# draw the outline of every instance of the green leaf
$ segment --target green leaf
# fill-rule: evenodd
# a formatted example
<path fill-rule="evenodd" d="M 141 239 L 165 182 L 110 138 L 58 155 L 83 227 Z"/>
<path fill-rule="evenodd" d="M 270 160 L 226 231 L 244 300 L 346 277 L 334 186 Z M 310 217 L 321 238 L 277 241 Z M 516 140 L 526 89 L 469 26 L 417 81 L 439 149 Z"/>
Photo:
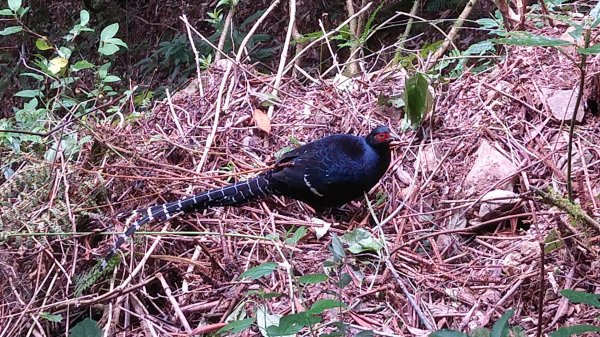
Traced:
<path fill-rule="evenodd" d="M 219 330 L 218 333 L 224 333 L 226 332 L 232 334 L 238 333 L 243 331 L 251 327 L 251 325 L 255 322 L 255 318 L 248 318 L 246 319 L 245 319 L 233 321 L 228 324 Z"/>
<path fill-rule="evenodd" d="M 270 93 L 259 93 L 258 95 L 260 100 L 262 100 L 261 105 L 262 106 L 264 107 L 275 106 L 281 103 L 281 99 L 277 96 L 274 95 Z"/>
<path fill-rule="evenodd" d="M 28 73 L 22 73 L 18 75 L 21 76 L 25 76 L 30 77 L 38 81 L 40 81 L 44 80 L 44 76 L 41 75 L 37 73 L 32 73 L 26 72 Z"/>
<path fill-rule="evenodd" d="M 12 10 L 8 9 L 3 9 L 1 10 L 0 11 L 0 15 L 5 16 L 13 16 L 13 14 L 14 14 Z"/>
<path fill-rule="evenodd" d="M 111 64 L 112 63 L 108 62 L 100 66 L 98 70 L 98 75 L 101 79 L 102 78 L 106 77 L 108 73 L 108 69 L 110 68 Z"/>
<path fill-rule="evenodd" d="M 261 298 L 266 299 L 278 298 L 282 296 L 283 294 L 276 292 L 269 292 L 267 293 L 260 293 L 257 295 Z"/>
<path fill-rule="evenodd" d="M 22 4 L 22 0 L 8 0 L 8 5 L 10 9 L 14 12 L 16 12 L 21 8 Z"/>
<path fill-rule="evenodd" d="M 127 44 L 125 42 L 118 38 L 111 38 L 107 40 L 106 39 L 105 43 L 110 44 L 112 44 L 122 46 L 126 48 L 128 48 Z"/>
<path fill-rule="evenodd" d="M 301 312 L 301 313 L 286 315 L 280 318 L 278 324 L 274 324 L 267 327 L 266 332 L 269 337 L 280 336 L 293 336 L 306 326 L 311 326 L 321 321 L 321 318 L 316 316 L 310 315 L 305 312 Z"/>
<path fill-rule="evenodd" d="M 31 98 L 40 96 L 41 94 L 40 90 L 24 90 L 17 92 L 14 96 L 26 98 Z"/>
<path fill-rule="evenodd" d="M 119 51 L 119 47 L 115 45 L 111 44 L 105 44 L 98 49 L 98 52 L 104 55 L 108 56 L 112 55 L 118 51 Z"/>
<path fill-rule="evenodd" d="M 295 231 L 292 237 L 285 240 L 285 242 L 286 244 L 295 245 L 307 234 L 307 230 L 306 227 L 302 226 Z"/>
<path fill-rule="evenodd" d="M 38 38 L 35 43 L 37 49 L 41 50 L 41 51 L 53 49 L 53 47 L 52 46 L 48 44 L 47 40 L 40 38 Z"/>
<path fill-rule="evenodd" d="M 600 295 L 573 290 L 571 289 L 565 289 L 561 291 L 560 290 L 560 294 L 568 299 L 571 303 L 582 303 L 590 305 L 600 309 L 600 302 L 598 297 Z"/>
<path fill-rule="evenodd" d="M 353 336 L 355 337 L 374 337 L 375 335 L 373 331 L 371 330 L 364 330 L 360 332 L 357 334 Z M 382 3 L 383 5 L 383 2 Z"/>
<path fill-rule="evenodd" d="M 589 14 L 592 18 L 596 19 L 600 18 L 600 2 L 597 2 L 596 6 L 591 10 Z"/>
<path fill-rule="evenodd" d="M 406 117 L 412 126 L 419 126 L 427 111 L 428 99 L 428 82 L 425 76 L 421 73 L 417 73 L 406 81 L 405 85 L 404 98 L 406 114 Z"/>
<path fill-rule="evenodd" d="M 467 335 L 461 332 L 454 330 L 444 329 L 433 332 L 428 336 L 431 337 L 468 337 Z"/>
<path fill-rule="evenodd" d="M 512 337 L 528 337 L 528 335 L 526 331 L 522 327 L 517 325 L 518 326 L 515 326 L 511 327 L 511 330 L 509 336 Z"/>
<path fill-rule="evenodd" d="M 80 23 L 78 23 L 82 26 L 86 26 L 88 24 L 90 16 L 89 12 L 86 10 L 81 10 L 80 13 Z"/>
<path fill-rule="evenodd" d="M 332 241 L 330 247 L 329 245 L 329 249 L 333 256 L 335 261 L 340 261 L 344 259 L 345 258 L 345 254 L 342 243 L 340 239 L 336 234 L 332 233 Z"/>
<path fill-rule="evenodd" d="M 17 33 L 22 31 L 24 29 L 20 26 L 12 26 L 6 28 L 1 31 L 0 32 L 0 36 L 5 36 Z"/>
<path fill-rule="evenodd" d="M 543 47 L 554 47 L 570 45 L 574 43 L 556 38 L 532 34 L 528 32 L 516 31 L 509 33 L 508 37 L 504 38 L 497 39 L 496 41 L 503 44 L 512 45 L 524 46 Z"/>
<path fill-rule="evenodd" d="M 371 233 L 361 228 L 357 228 L 352 231 L 347 233 L 342 236 L 343 241 L 350 245 L 348 250 L 354 254 L 357 254 L 369 251 L 379 253 L 383 246 L 380 240 L 374 238 Z"/>
<path fill-rule="evenodd" d="M 550 332 L 550 337 L 569 337 L 575 335 L 579 335 L 583 333 L 590 332 L 600 332 L 600 327 L 589 325 L 575 325 L 570 327 L 563 327 L 551 333 Z"/>
<path fill-rule="evenodd" d="M 62 315 L 60 314 L 52 314 L 45 312 L 41 312 L 40 315 L 40 317 L 48 321 L 53 322 L 61 322 L 62 320 Z"/>
<path fill-rule="evenodd" d="M 340 276 L 340 281 L 335 284 L 341 289 L 345 288 L 348 284 L 350 284 L 352 280 L 351 276 L 347 273 L 342 273 Z"/>
<path fill-rule="evenodd" d="M 256 311 L 256 321 L 260 331 L 263 336 L 277 336 L 278 334 L 271 335 L 268 331 L 269 328 L 273 326 L 278 326 L 282 316 L 274 314 L 270 314 L 267 309 L 265 305 L 260 305 Z"/>
<path fill-rule="evenodd" d="M 86 318 L 78 323 L 70 330 L 69 337 L 102 337 L 102 331 L 98 326 L 97 322 L 89 318 Z"/>
<path fill-rule="evenodd" d="M 64 68 L 68 65 L 68 59 L 63 57 L 55 57 L 49 61 L 48 69 L 52 74 L 56 74 L 60 72 Z"/>
<path fill-rule="evenodd" d="M 103 29 L 100 35 L 100 39 L 101 41 L 105 41 L 115 36 L 119 29 L 119 24 L 117 23 L 113 23 Z"/>
<path fill-rule="evenodd" d="M 344 303 L 336 300 L 330 299 L 324 299 L 316 302 L 312 305 L 310 309 L 306 311 L 306 313 L 311 314 L 320 314 L 326 310 L 336 308 L 345 308 L 348 306 Z"/>
<path fill-rule="evenodd" d="M 584 55 L 596 54 L 600 53 L 600 44 L 596 44 L 592 46 L 587 48 L 578 48 L 578 50 L 577 50 L 579 54 L 586 54 Z"/>
<path fill-rule="evenodd" d="M 563 241 L 558 234 L 558 233 L 555 229 L 551 229 L 548 233 L 544 240 L 544 251 L 547 255 L 548 254 L 564 246 Z"/>
<path fill-rule="evenodd" d="M 316 284 L 321 283 L 327 281 L 329 277 L 325 274 L 320 273 L 318 274 L 309 274 L 299 277 L 298 282 L 298 283 L 303 284 Z"/>
<path fill-rule="evenodd" d="M 102 82 L 107 83 L 111 83 L 121 81 L 121 79 L 117 76 L 113 75 L 109 75 L 102 79 Z"/>
<path fill-rule="evenodd" d="M 506 337 L 508 334 L 510 329 L 509 322 L 510 317 L 513 315 L 514 311 L 513 309 L 509 309 L 495 322 L 492 328 L 490 337 Z"/>
<path fill-rule="evenodd" d="M 271 274 L 277 267 L 277 263 L 273 262 L 267 262 L 260 265 L 253 267 L 241 274 L 240 278 L 248 278 L 251 280 L 255 280 L 261 277 Z"/>
<path fill-rule="evenodd" d="M 83 61 L 79 61 L 72 65 L 71 68 L 74 71 L 78 71 L 86 69 L 94 68 L 95 66 L 95 65 L 85 60 L 81 60 Z"/>

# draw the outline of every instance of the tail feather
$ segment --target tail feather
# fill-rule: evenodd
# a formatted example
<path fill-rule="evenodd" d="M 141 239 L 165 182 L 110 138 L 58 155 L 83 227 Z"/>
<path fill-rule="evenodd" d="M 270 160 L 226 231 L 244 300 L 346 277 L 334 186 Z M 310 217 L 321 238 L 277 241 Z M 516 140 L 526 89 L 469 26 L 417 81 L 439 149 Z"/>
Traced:
<path fill-rule="evenodd" d="M 116 253 L 122 244 L 145 224 L 154 221 L 165 221 L 182 213 L 186 213 L 203 210 L 211 207 L 240 205 L 253 200 L 264 197 L 273 193 L 269 183 L 269 174 L 262 174 L 254 178 L 243 182 L 239 182 L 217 189 L 205 192 L 168 203 L 153 206 L 141 211 L 134 211 L 133 214 L 140 213 L 143 215 L 140 219 L 136 220 L 126 231 L 119 236 L 114 245 L 101 263 L 101 269 L 105 268 L 108 262 Z"/>

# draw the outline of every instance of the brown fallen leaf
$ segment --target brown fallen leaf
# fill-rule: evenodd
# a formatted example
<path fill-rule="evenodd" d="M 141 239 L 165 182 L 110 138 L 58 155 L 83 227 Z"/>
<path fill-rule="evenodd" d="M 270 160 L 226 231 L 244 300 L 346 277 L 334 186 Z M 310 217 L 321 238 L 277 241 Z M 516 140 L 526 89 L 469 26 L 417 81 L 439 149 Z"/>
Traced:
<path fill-rule="evenodd" d="M 270 120 L 266 113 L 259 109 L 255 109 L 253 113 L 253 118 L 258 128 L 264 131 L 269 134 L 271 130 L 271 125 Z"/>

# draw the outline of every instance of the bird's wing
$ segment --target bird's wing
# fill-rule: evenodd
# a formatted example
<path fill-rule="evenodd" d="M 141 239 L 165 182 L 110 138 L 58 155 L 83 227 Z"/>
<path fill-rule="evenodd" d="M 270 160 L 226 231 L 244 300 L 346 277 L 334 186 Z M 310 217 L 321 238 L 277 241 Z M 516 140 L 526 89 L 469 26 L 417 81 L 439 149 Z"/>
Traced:
<path fill-rule="evenodd" d="M 303 193 L 312 194 L 316 198 L 334 193 L 340 193 L 340 188 L 348 187 L 350 188 L 361 183 L 356 179 L 359 174 L 363 149 L 362 144 L 357 144 L 358 139 L 347 137 L 336 137 L 327 140 L 314 142 L 290 151 L 283 155 L 278 162 L 278 170 L 272 175 L 281 185 L 290 195 Z"/>

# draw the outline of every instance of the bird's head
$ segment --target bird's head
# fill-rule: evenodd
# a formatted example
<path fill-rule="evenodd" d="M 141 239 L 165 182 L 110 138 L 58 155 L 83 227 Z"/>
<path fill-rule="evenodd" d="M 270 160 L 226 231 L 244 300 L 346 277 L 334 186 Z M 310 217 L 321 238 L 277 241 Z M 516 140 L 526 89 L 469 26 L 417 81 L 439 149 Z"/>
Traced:
<path fill-rule="evenodd" d="M 367 141 L 371 146 L 376 147 L 388 147 L 390 143 L 395 140 L 399 138 L 392 132 L 388 126 L 378 126 L 370 132 L 370 134 L 366 137 Z"/>

